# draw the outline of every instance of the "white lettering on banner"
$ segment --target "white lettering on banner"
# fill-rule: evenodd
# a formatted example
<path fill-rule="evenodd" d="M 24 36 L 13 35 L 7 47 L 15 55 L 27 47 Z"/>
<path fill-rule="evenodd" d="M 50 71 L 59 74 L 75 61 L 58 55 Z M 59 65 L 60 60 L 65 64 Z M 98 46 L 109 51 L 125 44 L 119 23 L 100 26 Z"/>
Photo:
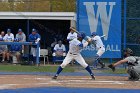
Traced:
<path fill-rule="evenodd" d="M 109 44 L 105 46 L 105 50 L 107 51 L 114 52 L 120 52 L 121 51 L 118 46 L 119 45 L 109 45 Z M 90 45 L 91 46 L 88 46 L 82 49 L 82 50 L 95 51 L 96 50 L 94 46 Z"/>
<path fill-rule="evenodd" d="M 103 38 L 105 39 L 103 40 L 107 40 L 108 39 L 108 35 L 110 24 L 111 17 L 114 4 L 115 6 L 116 4 L 116 2 L 108 2 L 110 3 L 104 2 L 95 2 L 97 3 L 93 2 L 83 2 L 83 3 L 86 7 L 88 19 L 91 33 L 94 32 L 98 31 L 97 30 L 98 22 L 100 16 L 102 28 L 103 30 L 103 34 L 107 36 Z M 109 5 L 110 6 L 109 15 L 107 15 L 107 11 L 106 6 Z M 95 7 L 94 9 L 95 4 L 98 6 L 97 11 L 97 13 L 95 13 Z"/>

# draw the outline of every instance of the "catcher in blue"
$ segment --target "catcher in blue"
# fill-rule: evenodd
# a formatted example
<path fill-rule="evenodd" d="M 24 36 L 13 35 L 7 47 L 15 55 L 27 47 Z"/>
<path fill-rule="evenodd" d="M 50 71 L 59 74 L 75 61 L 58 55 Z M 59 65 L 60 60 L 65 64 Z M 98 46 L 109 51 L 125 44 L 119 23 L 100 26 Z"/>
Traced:
<path fill-rule="evenodd" d="M 57 79 L 57 78 L 60 73 L 65 67 L 66 65 L 70 63 L 73 59 L 75 60 L 88 71 L 91 77 L 91 79 L 95 80 L 94 74 L 93 73 L 88 65 L 85 61 L 83 57 L 81 56 L 80 52 L 81 48 L 88 46 L 89 42 L 88 39 L 86 42 L 82 43 L 82 41 L 85 37 L 85 34 L 83 33 L 78 33 L 78 34 L 77 38 L 73 39 L 70 43 L 69 46 L 69 50 L 67 54 L 67 55 L 63 61 L 63 63 L 59 66 L 57 71 L 53 78 L 51 79 Z"/>
<path fill-rule="evenodd" d="M 127 79 L 134 81 L 140 80 L 140 57 L 136 56 L 133 55 L 133 51 L 129 48 L 127 48 L 124 52 L 124 59 L 121 60 L 113 64 L 108 65 L 108 67 L 112 69 L 113 73 L 115 71 L 115 67 L 121 64 L 126 63 L 128 64 L 128 68 L 127 73 L 129 74 L 129 78 Z"/>

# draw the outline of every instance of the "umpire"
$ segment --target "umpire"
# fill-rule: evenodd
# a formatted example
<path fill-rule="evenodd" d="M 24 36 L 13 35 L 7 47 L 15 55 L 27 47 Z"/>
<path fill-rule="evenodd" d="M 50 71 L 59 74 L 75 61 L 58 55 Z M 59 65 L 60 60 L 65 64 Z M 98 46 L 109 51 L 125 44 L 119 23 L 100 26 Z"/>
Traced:
<path fill-rule="evenodd" d="M 140 80 L 140 57 L 135 56 L 133 55 L 133 51 L 129 48 L 127 48 L 124 52 L 124 59 L 119 61 L 114 64 L 109 65 L 108 67 L 112 69 L 112 71 L 115 71 L 115 67 L 118 65 L 125 63 L 129 64 L 128 65 L 128 68 L 127 73 L 130 75 L 128 79 L 133 81 L 137 81 Z"/>

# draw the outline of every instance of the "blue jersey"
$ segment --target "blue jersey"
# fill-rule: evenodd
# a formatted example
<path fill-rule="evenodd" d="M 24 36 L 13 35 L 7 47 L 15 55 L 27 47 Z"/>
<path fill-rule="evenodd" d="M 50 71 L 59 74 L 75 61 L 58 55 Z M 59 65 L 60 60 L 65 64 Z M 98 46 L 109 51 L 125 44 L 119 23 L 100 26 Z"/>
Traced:
<path fill-rule="evenodd" d="M 11 45 L 10 47 L 10 51 L 21 51 L 22 49 L 22 45 Z"/>
<path fill-rule="evenodd" d="M 35 43 L 35 40 L 39 39 L 37 38 L 41 38 L 41 37 L 37 32 L 36 34 L 32 35 L 34 34 L 30 34 L 29 37 L 29 42 L 31 42 Z M 35 46 L 33 45 L 33 47 L 37 47 Z"/>
<path fill-rule="evenodd" d="M 36 39 L 41 38 L 39 34 L 38 33 L 34 35 L 32 34 L 29 35 L 29 41 L 31 42 L 35 42 L 35 40 L 38 40 Z"/>

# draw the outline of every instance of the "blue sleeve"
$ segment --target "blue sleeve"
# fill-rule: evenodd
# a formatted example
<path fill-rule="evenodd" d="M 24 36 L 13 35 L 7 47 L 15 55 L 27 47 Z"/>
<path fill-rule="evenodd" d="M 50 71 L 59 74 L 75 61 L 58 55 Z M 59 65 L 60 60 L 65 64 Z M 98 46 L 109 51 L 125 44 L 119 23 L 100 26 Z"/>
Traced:
<path fill-rule="evenodd" d="M 82 48 L 83 48 L 83 44 L 81 42 L 78 46 Z"/>
<path fill-rule="evenodd" d="M 29 38 L 29 42 L 34 42 L 36 40 L 32 40 L 32 35 L 30 33 Z"/>
<path fill-rule="evenodd" d="M 41 38 L 41 37 L 38 33 L 38 38 L 42 39 Z"/>

